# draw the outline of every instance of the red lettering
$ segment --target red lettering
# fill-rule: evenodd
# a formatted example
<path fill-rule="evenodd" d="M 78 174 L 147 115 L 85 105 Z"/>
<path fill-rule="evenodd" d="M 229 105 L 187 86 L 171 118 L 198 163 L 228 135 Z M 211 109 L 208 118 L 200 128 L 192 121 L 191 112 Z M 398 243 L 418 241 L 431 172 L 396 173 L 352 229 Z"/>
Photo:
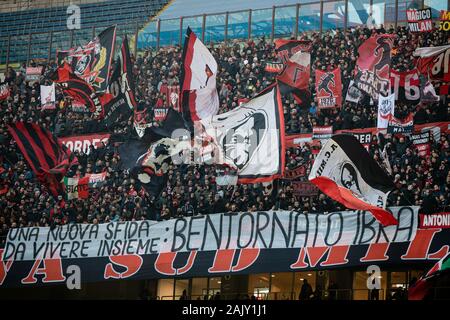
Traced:
<path fill-rule="evenodd" d="M 250 266 L 256 261 L 259 256 L 260 252 L 260 248 L 248 248 L 246 249 L 241 249 L 239 255 L 236 265 L 232 266 L 232 265 L 236 251 L 236 249 L 225 249 L 217 250 L 216 253 L 213 266 L 207 270 L 211 273 L 226 272 L 236 272 L 244 270 Z"/>
<path fill-rule="evenodd" d="M 416 235 L 410 243 L 406 254 L 401 256 L 401 260 L 408 260 L 427 259 L 427 254 L 429 250 L 430 246 L 435 234 L 441 231 L 441 229 L 417 229 Z"/>
<path fill-rule="evenodd" d="M 2 285 L 13 262 L 12 260 L 5 262 L 3 260 L 3 253 L 4 249 L 0 249 L 0 285 Z"/>
<path fill-rule="evenodd" d="M 430 253 L 428 256 L 428 259 L 441 259 L 445 256 L 446 256 L 449 250 L 449 246 L 448 245 L 444 245 L 441 249 L 434 253 Z"/>
<path fill-rule="evenodd" d="M 208 270 L 209 273 L 224 272 L 229 272 L 231 269 L 231 267 L 233 260 L 235 252 L 235 249 L 220 249 L 222 250 L 217 250 L 215 256 L 213 264 L 214 265 L 210 268 Z"/>
<path fill-rule="evenodd" d="M 326 261 L 323 262 L 319 265 L 323 266 L 327 266 L 340 265 L 348 263 L 347 257 L 350 247 L 351 246 L 332 246 L 330 250 Z"/>
<path fill-rule="evenodd" d="M 109 259 L 111 262 L 106 265 L 104 275 L 104 279 L 111 279 L 109 278 L 118 279 L 123 279 L 128 278 L 137 273 L 140 269 L 142 265 L 143 261 L 142 257 L 138 255 L 119 255 L 115 256 L 110 256 Z M 114 268 L 114 264 L 126 268 L 126 271 L 121 273 L 117 272 Z"/>
<path fill-rule="evenodd" d="M 359 260 L 362 262 L 379 261 L 384 261 L 389 259 L 389 256 L 385 255 L 389 247 L 389 243 L 373 243 L 371 244 L 370 244 L 365 256 Z"/>
<path fill-rule="evenodd" d="M 35 261 L 32 268 L 30 272 L 26 278 L 22 279 L 21 284 L 33 284 L 37 282 L 35 275 L 39 274 L 39 275 L 43 274 L 44 276 L 42 280 L 43 283 L 59 282 L 63 282 L 67 278 L 63 274 L 61 261 L 60 257 L 56 259 L 42 259 L 44 260 L 39 259 Z M 43 263 L 43 268 L 39 268 L 42 261 Z"/>
<path fill-rule="evenodd" d="M 325 266 L 340 265 L 348 263 L 347 257 L 350 246 L 333 246 L 331 247 L 314 247 L 304 248 L 300 249 L 298 258 L 296 262 L 289 267 L 292 269 L 300 269 L 310 267 L 315 267 L 318 263 L 324 256 L 328 251 L 328 255 L 326 260 L 319 265 L 321 266 Z M 309 264 L 305 261 L 305 256 L 309 257 L 308 258 Z"/>
<path fill-rule="evenodd" d="M 173 264 L 177 254 L 176 252 L 167 252 L 158 254 L 158 256 L 155 262 L 155 270 L 160 273 L 166 275 L 170 275 L 183 274 L 189 271 L 192 267 L 196 257 L 197 251 L 191 251 L 188 258 L 186 265 L 178 269 L 173 268 Z"/>
<path fill-rule="evenodd" d="M 241 249 L 240 252 L 239 258 L 237 263 L 232 269 L 233 272 L 236 272 L 241 271 L 247 268 L 253 264 L 257 259 L 258 258 L 260 253 L 260 249 L 258 248 L 249 248 L 245 249 Z"/>

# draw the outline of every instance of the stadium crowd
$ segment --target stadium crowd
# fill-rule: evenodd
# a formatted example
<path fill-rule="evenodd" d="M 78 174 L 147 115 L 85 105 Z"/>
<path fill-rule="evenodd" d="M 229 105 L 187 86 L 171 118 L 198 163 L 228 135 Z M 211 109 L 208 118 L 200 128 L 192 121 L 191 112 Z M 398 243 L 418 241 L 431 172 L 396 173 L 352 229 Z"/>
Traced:
<path fill-rule="evenodd" d="M 135 135 L 132 116 L 107 129 L 100 120 L 92 120 L 89 113 L 75 112 L 70 106 L 70 100 L 57 93 L 57 110 L 40 110 L 39 85 L 46 83 L 45 76 L 56 69 L 55 61 L 50 61 L 46 66 L 42 82 L 31 84 L 25 80 L 25 64 L 18 70 L 8 69 L 4 80 L 10 84 L 11 96 L 0 104 L 0 242 L 10 228 L 33 226 L 48 226 L 73 222 L 90 223 L 138 219 L 167 219 L 182 215 L 190 215 L 232 211 L 250 211 L 276 209 L 298 210 L 304 212 L 328 212 L 345 209 L 340 205 L 320 192 L 318 196 L 296 197 L 290 181 L 280 180 L 271 185 L 256 184 L 252 185 L 221 186 L 216 183 L 216 168 L 211 165 L 171 165 L 168 174 L 168 181 L 159 197 L 145 193 L 138 182 L 131 178 L 128 172 L 121 169 L 120 157 L 115 144 L 107 144 L 104 148 L 92 149 L 88 155 L 76 152 L 80 164 L 70 169 L 68 176 L 107 172 L 106 182 L 101 188 L 92 189 L 88 199 L 67 200 L 60 196 L 55 200 L 46 188 L 37 181 L 7 129 L 7 124 L 18 121 L 36 122 L 60 136 L 66 136 L 108 131 L 131 137 Z M 439 140 L 431 144 L 431 156 L 424 158 L 419 156 L 408 137 L 387 137 L 383 143 L 374 136 L 369 148 L 371 155 L 381 162 L 380 155 L 385 144 L 392 170 L 392 176 L 397 188 L 389 197 L 389 205 L 419 205 L 425 213 L 448 211 L 450 194 L 449 153 L 449 136 L 442 132 Z M 410 33 L 405 27 L 372 30 L 359 27 L 344 31 L 331 31 L 323 33 L 302 34 L 299 38 L 312 40 L 310 88 L 314 99 L 314 70 L 341 67 L 344 97 L 353 74 L 359 46 L 373 32 L 397 34 L 393 51 L 392 68 L 401 71 L 413 69 L 412 51 L 418 47 L 448 44 L 448 34 L 440 31 L 417 34 Z M 238 107 L 240 99 L 251 97 L 274 81 L 274 75 L 264 72 L 265 62 L 276 60 L 273 43 L 263 39 L 210 45 L 219 66 L 217 83 L 220 99 L 220 113 Z M 286 134 L 310 133 L 314 125 L 333 125 L 333 130 L 376 127 L 377 107 L 366 103 L 344 102 L 342 107 L 318 112 L 315 99 L 308 108 L 302 108 L 291 97 L 283 97 Z M 142 104 L 151 109 L 163 106 L 168 107 L 170 103 L 161 89 L 165 85 L 174 86 L 179 84 L 181 53 L 181 47 L 164 47 L 157 50 L 149 50 L 133 59 L 137 94 Z M 448 97 L 437 103 L 417 106 L 397 103 L 395 113 L 400 119 L 413 111 L 415 124 L 448 120 Z M 307 144 L 286 151 L 286 166 L 291 169 L 305 163 L 310 165 L 314 157 L 313 151 Z M 438 93 L 440 83 L 433 83 Z"/>

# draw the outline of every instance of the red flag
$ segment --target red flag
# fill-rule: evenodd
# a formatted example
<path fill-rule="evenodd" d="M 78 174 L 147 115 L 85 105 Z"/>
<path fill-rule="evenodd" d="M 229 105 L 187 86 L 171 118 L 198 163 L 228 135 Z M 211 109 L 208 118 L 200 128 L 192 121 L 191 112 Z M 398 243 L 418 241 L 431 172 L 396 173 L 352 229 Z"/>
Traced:
<path fill-rule="evenodd" d="M 358 49 L 359 57 L 357 61 L 355 81 L 357 88 L 369 95 L 374 101 L 378 101 L 379 94 L 385 97 L 390 94 L 390 80 L 389 76 L 391 59 L 391 52 L 393 44 L 393 40 L 397 35 L 382 34 L 380 35 L 377 34 L 372 36 L 363 43 Z"/>
<path fill-rule="evenodd" d="M 316 91 L 318 102 L 318 108 L 321 109 L 328 108 L 341 107 L 342 103 L 342 88 L 340 68 L 338 67 L 333 70 L 328 72 L 317 70 L 315 75 L 316 79 Z"/>
<path fill-rule="evenodd" d="M 36 124 L 18 122 L 8 126 L 8 129 L 31 168 L 41 182 L 48 186 L 53 195 L 57 196 L 64 193 L 64 187 L 61 181 L 69 168 L 73 165 L 78 164 L 78 160 L 71 151 L 54 137 L 50 131 L 42 128 Z"/>
<path fill-rule="evenodd" d="M 279 39 L 275 41 L 277 55 L 284 65 L 284 67 L 278 74 L 277 79 L 280 89 L 282 95 L 292 94 L 298 103 L 305 107 L 309 107 L 310 99 L 309 83 L 310 75 L 310 59 L 311 41 L 303 41 Z"/>

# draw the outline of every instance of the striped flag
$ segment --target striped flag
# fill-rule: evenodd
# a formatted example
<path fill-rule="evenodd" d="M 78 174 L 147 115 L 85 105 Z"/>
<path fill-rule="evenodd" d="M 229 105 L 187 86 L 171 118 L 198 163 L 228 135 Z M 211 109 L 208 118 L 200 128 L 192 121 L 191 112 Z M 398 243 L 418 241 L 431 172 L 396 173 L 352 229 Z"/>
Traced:
<path fill-rule="evenodd" d="M 431 293 L 430 290 L 433 286 L 433 282 L 435 281 L 444 274 L 447 274 L 450 269 L 450 253 L 448 253 L 440 260 L 423 276 L 412 286 L 408 289 L 408 300 L 423 300 Z"/>
<path fill-rule="evenodd" d="M 84 199 L 88 198 L 89 194 L 89 177 L 77 178 L 69 178 L 65 177 L 64 182 L 66 189 L 67 200 L 78 199 Z"/>
<path fill-rule="evenodd" d="M 67 171 L 70 166 L 79 164 L 74 154 L 65 146 L 60 143 L 49 131 L 36 124 L 18 122 L 8 126 L 9 131 L 13 137 L 29 165 L 41 183 L 47 186 L 55 197 L 56 196 L 64 193 L 64 186 L 61 182 Z"/>

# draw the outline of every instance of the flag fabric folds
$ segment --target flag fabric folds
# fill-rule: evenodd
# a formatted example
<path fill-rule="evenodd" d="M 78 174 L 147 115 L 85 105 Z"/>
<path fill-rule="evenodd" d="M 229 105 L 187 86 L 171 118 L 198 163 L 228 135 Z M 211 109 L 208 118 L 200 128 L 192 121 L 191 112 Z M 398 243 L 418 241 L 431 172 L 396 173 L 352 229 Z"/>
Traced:
<path fill-rule="evenodd" d="M 369 95 L 374 101 L 378 101 L 379 95 L 384 96 L 388 96 L 390 93 L 390 78 L 389 76 L 391 60 L 391 52 L 393 44 L 393 40 L 397 35 L 379 34 L 372 36 L 361 45 L 358 50 L 359 55 L 356 66 L 356 75 L 354 80 L 357 88 Z"/>
<path fill-rule="evenodd" d="M 95 118 L 102 118 L 104 114 L 103 106 L 112 99 L 112 95 L 108 94 L 98 95 L 93 87 L 85 81 L 73 73 L 72 72 L 69 65 L 66 62 L 64 65 L 58 68 L 51 78 L 54 82 L 58 84 L 64 93 L 76 101 L 85 105 L 93 113 Z"/>
<path fill-rule="evenodd" d="M 127 38 L 125 37 L 123 41 L 119 57 L 119 59 L 116 64 L 109 83 L 107 92 L 113 97 L 104 105 L 104 119 L 103 121 L 107 127 L 110 127 L 124 119 L 128 119 L 135 110 L 136 112 L 137 104 L 135 93 L 135 87 L 131 61 Z"/>
<path fill-rule="evenodd" d="M 188 27 L 184 45 L 182 59 L 182 63 L 180 84 L 181 92 L 180 107 L 186 120 L 191 123 L 198 120 L 213 116 L 218 113 L 219 105 L 219 98 L 216 86 L 216 78 L 218 67 L 215 59 L 207 48 Z"/>
<path fill-rule="evenodd" d="M 440 80 L 446 82 L 450 82 L 449 58 L 450 58 L 450 45 L 443 46 L 431 47 L 426 47 L 418 48 L 414 51 L 413 56 L 417 57 L 416 64 L 418 69 L 422 74 L 427 75 L 429 79 Z"/>
<path fill-rule="evenodd" d="M 444 274 L 448 273 L 450 269 L 450 251 L 441 259 L 423 276 L 414 284 L 409 288 L 408 293 L 408 300 L 421 300 L 425 299 L 430 292 L 434 281 Z"/>
<path fill-rule="evenodd" d="M 60 143 L 48 130 L 42 128 L 36 124 L 18 122 L 7 127 L 13 137 L 27 162 L 41 183 L 45 184 L 50 190 L 54 196 L 56 196 L 64 193 L 64 187 L 61 182 L 67 171 L 73 165 L 79 164 L 74 154 L 65 146 Z"/>
<path fill-rule="evenodd" d="M 67 200 L 78 199 L 87 199 L 89 196 L 89 177 L 77 178 L 71 178 L 65 177 L 64 182 L 66 189 Z"/>
<path fill-rule="evenodd" d="M 326 142 L 315 160 L 309 176 L 309 180 L 328 196 L 341 203 L 349 209 L 353 209 L 370 211 L 379 222 L 384 225 L 390 225 L 397 224 L 397 220 L 389 212 L 385 210 L 388 195 L 394 188 L 394 184 L 390 178 L 370 155 L 354 136 L 350 135 L 342 134 L 340 135 L 335 135 Z"/>
<path fill-rule="evenodd" d="M 71 178 L 65 177 L 64 182 L 66 189 L 67 200 L 76 199 L 85 199 L 89 197 L 89 189 L 94 188 L 101 187 L 105 182 L 106 176 L 106 172 L 95 174 L 87 174 L 83 177 L 75 177 Z"/>
<path fill-rule="evenodd" d="M 217 164 L 224 164 L 236 169 L 238 174 L 240 183 L 250 183 L 270 181 L 283 175 L 284 171 L 285 151 L 284 140 L 284 120 L 280 94 L 278 86 L 273 85 L 248 102 L 237 108 L 226 113 L 217 115 L 208 120 L 202 120 L 204 131 L 204 136 L 209 138 L 211 142 L 203 150 L 211 150 L 212 161 Z M 206 158 L 206 152 L 199 152 Z"/>
<path fill-rule="evenodd" d="M 284 68 L 277 74 L 277 81 L 282 95 L 292 94 L 293 96 L 299 104 L 305 107 L 309 107 L 311 96 L 309 89 L 310 69 L 310 61 L 311 41 L 305 41 L 291 40 L 277 39 L 275 43 L 276 52 L 279 59 L 284 65 Z"/>
<path fill-rule="evenodd" d="M 112 59 L 114 55 L 114 48 L 116 37 L 116 26 L 111 26 L 100 33 L 98 37 L 95 38 L 86 45 L 65 51 L 58 51 L 57 54 L 58 65 L 62 64 L 65 60 L 70 66 L 71 71 L 91 85 L 98 92 L 106 90 L 109 82 L 110 70 Z"/>

